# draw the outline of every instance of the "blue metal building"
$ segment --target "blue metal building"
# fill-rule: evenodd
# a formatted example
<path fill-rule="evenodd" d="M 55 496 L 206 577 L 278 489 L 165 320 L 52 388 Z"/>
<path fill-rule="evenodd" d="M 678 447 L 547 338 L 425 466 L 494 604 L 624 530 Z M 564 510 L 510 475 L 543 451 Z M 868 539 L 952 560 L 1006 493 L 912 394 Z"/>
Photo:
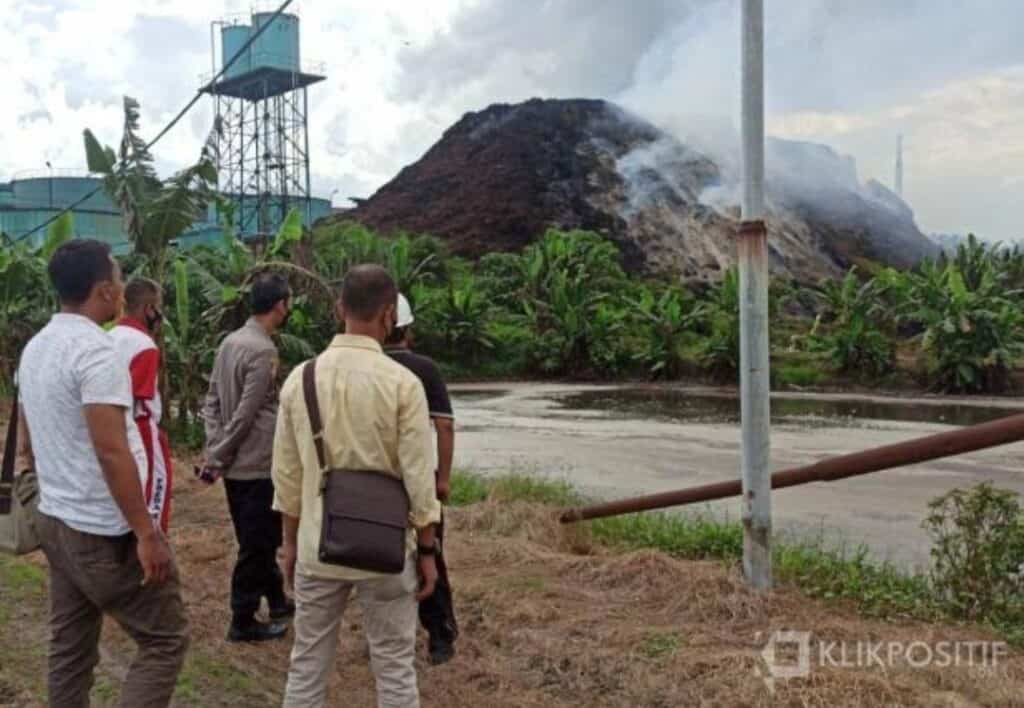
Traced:
<path fill-rule="evenodd" d="M 100 180 L 85 172 L 64 170 L 21 173 L 9 182 L 0 182 L 0 231 L 17 240 L 100 186 Z M 120 212 L 104 191 L 102 189 L 73 210 L 75 232 L 78 237 L 99 239 L 112 244 L 116 252 L 125 254 L 129 249 Z M 212 206 L 204 219 L 199 221 L 179 239 L 179 245 L 186 248 L 201 244 L 218 245 L 223 231 Z M 310 225 L 318 219 L 331 213 L 331 205 L 328 199 L 312 198 L 306 224 Z M 37 246 L 45 237 L 45 230 L 40 230 L 31 237 L 31 242 Z M 256 237 L 258 232 L 251 228 L 238 231 L 243 238 Z M 248 202 L 250 209 L 254 208 L 255 197 L 247 197 L 239 202 Z"/>

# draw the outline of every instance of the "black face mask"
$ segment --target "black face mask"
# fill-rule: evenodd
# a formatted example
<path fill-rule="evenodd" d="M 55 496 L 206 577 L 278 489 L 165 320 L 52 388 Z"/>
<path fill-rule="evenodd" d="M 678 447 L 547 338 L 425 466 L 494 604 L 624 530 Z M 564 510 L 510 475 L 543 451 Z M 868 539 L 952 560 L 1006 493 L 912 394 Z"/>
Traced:
<path fill-rule="evenodd" d="M 162 312 L 158 309 L 154 308 L 152 314 L 146 316 L 146 323 L 147 327 L 151 332 L 155 332 L 163 321 L 164 317 Z"/>

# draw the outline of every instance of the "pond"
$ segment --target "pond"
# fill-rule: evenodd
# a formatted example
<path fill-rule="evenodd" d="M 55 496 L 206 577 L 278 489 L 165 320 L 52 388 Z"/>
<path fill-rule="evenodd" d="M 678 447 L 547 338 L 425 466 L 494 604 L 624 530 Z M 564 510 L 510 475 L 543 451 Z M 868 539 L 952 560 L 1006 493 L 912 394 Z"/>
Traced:
<path fill-rule="evenodd" d="M 772 423 L 810 425 L 817 423 L 858 425 L 858 421 L 869 420 L 943 424 L 963 426 L 986 422 L 1017 413 L 1020 409 L 946 402 L 926 403 L 919 401 L 813 398 L 795 398 L 783 396 L 772 396 Z M 709 394 L 669 388 L 639 387 L 575 392 L 558 397 L 558 403 L 567 410 L 598 410 L 626 417 L 676 422 L 705 423 L 739 423 L 739 399 L 726 394 Z"/>

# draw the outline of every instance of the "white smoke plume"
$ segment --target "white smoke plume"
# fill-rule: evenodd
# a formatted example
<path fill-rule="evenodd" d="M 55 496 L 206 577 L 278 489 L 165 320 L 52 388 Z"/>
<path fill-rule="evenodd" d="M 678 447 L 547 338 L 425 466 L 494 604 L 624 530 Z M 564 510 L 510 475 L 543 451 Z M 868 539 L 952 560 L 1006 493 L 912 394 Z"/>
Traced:
<path fill-rule="evenodd" d="M 1024 60 L 1014 29 L 1024 20 L 1024 6 L 1011 0 L 986 0 L 971 4 L 876 0 L 789 0 L 766 3 L 766 104 L 769 135 L 831 145 L 836 153 L 855 156 L 861 183 L 854 191 L 865 200 L 875 193 L 863 185 L 868 177 L 891 185 L 896 133 L 907 133 L 907 197 L 927 226 L 950 226 L 971 220 L 1002 231 L 1024 222 L 1024 204 L 1012 212 L 992 206 L 1017 202 L 1010 193 L 1020 174 L 1010 157 L 1024 158 L 1024 75 L 1007 71 Z M 722 168 L 723 184 L 704 197 L 710 202 L 733 201 L 728 186 L 738 164 L 739 31 L 738 0 L 655 0 L 628 4 L 617 0 L 526 0 L 513 4 L 496 0 L 480 0 L 465 9 L 433 43 L 403 52 L 395 99 L 431 104 L 436 114 L 448 108 L 452 122 L 465 110 L 477 110 L 493 102 L 515 102 L 532 98 L 607 98 L 663 128 L 690 147 L 713 158 Z M 843 158 L 833 162 L 809 154 L 807 164 L 781 166 L 770 149 L 767 164 L 770 179 L 782 172 L 811 186 L 831 183 L 834 170 L 845 171 Z M 996 141 L 1011 152 L 1001 160 L 982 158 L 997 147 Z M 962 201 L 953 205 L 948 196 L 953 183 Z M 984 42 L 965 41 L 978 35 Z"/>

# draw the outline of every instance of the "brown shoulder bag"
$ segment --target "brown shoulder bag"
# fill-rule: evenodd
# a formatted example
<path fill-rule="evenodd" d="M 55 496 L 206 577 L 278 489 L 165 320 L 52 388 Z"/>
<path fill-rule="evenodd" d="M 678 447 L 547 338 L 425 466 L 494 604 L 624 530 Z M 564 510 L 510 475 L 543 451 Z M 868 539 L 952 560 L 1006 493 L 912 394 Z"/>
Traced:
<path fill-rule="evenodd" d="M 316 358 L 304 365 L 303 376 L 304 397 L 312 430 L 321 477 L 320 492 L 323 505 L 318 559 L 323 563 L 388 574 L 397 574 L 403 571 L 407 554 L 406 541 L 409 519 L 409 499 L 402 481 L 386 473 L 369 470 L 354 470 L 330 468 L 326 459 L 321 414 L 315 382 Z"/>
<path fill-rule="evenodd" d="M 18 393 L 15 389 L 12 412 L 10 417 L 0 473 L 0 551 L 16 555 L 26 554 L 40 548 L 35 522 L 36 509 L 38 505 L 38 490 L 35 472 L 30 470 L 17 470 L 17 450 L 19 419 Z"/>

